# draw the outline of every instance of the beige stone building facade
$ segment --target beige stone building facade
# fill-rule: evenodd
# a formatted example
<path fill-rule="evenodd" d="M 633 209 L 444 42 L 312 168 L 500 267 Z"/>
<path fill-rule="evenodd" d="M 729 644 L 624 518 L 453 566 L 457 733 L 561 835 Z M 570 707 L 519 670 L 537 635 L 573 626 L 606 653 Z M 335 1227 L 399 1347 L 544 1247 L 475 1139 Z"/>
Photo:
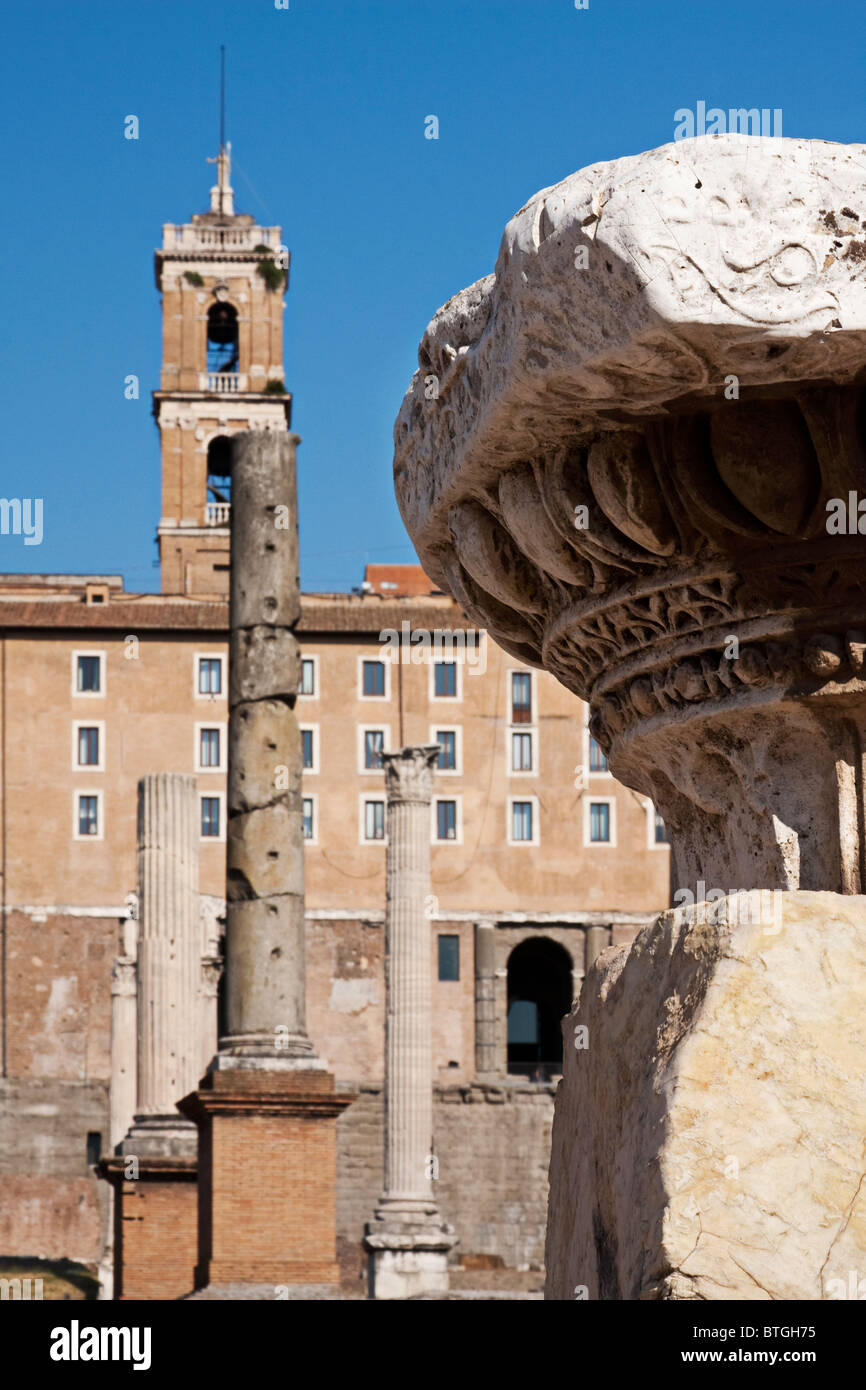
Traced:
<path fill-rule="evenodd" d="M 381 1092 L 384 1038 L 385 789 L 380 754 L 408 744 L 440 744 L 430 818 L 434 1108 L 439 1202 L 467 1254 L 524 1266 L 541 1261 L 552 1078 L 562 1063 L 560 1020 L 576 997 L 586 965 L 608 941 L 628 940 L 668 899 L 668 847 L 652 805 L 614 781 L 587 726 L 585 707 L 550 676 L 507 655 L 415 566 L 371 566 L 353 594 L 304 594 L 300 626 L 307 919 L 307 1021 L 318 1052 L 357 1099 L 341 1118 L 338 1217 L 347 1270 L 357 1260 L 363 1224 L 381 1190 Z M 217 952 L 225 886 L 228 606 L 229 438 L 241 429 L 286 429 L 291 405 L 282 385 L 281 311 L 288 260 L 278 227 L 263 228 L 232 210 L 227 165 L 221 165 L 210 212 L 166 228 L 155 260 L 163 307 L 163 373 L 153 400 L 162 456 L 163 499 L 158 528 L 163 593 L 129 595 L 117 576 L 0 576 L 0 1090 L 0 1253 L 98 1260 L 105 1240 L 106 1191 L 92 1170 L 109 1146 L 112 996 L 128 986 L 130 928 L 136 909 L 136 784 L 146 773 L 188 773 L 197 778 L 203 958 Z"/>

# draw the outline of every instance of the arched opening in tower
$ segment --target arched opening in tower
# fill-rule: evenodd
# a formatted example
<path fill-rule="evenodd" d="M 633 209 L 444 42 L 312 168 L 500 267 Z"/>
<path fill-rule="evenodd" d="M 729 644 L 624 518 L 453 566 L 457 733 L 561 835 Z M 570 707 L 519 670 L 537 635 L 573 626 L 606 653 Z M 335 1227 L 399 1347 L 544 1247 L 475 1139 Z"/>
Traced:
<path fill-rule="evenodd" d="M 211 305 L 207 318 L 207 371 L 211 374 L 237 374 L 239 369 L 238 326 L 237 310 L 230 303 L 219 301 Z"/>
<path fill-rule="evenodd" d="M 210 441 L 207 452 L 207 497 L 209 502 L 214 503 L 229 504 L 231 499 L 231 437 L 219 435 Z"/>
<path fill-rule="evenodd" d="M 564 947 L 547 937 L 533 937 L 522 942 L 510 953 L 507 970 L 508 1020 L 507 1027 L 507 1073 L 525 1075 L 540 1080 L 561 1072 L 562 1062 L 561 1020 L 572 1006 L 572 959 Z"/>

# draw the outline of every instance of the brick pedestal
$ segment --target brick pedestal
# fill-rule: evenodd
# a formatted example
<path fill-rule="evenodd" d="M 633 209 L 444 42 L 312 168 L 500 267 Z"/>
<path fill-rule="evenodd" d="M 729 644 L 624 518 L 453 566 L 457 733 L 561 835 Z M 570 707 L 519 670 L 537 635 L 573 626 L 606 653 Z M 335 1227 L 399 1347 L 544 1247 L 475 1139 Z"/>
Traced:
<path fill-rule="evenodd" d="M 335 1284 L 340 1280 L 336 1256 L 336 1119 L 353 1098 L 335 1093 L 333 1075 L 324 1070 L 216 1070 L 205 1077 L 199 1090 L 184 1098 L 177 1108 L 199 1125 L 199 1226 L 195 1289 L 232 1284 L 266 1285 Z"/>
<path fill-rule="evenodd" d="M 108 1159 L 102 1164 L 102 1174 L 114 1187 L 114 1234 L 115 1268 L 114 1299 L 122 1301 L 176 1300 L 189 1291 L 197 1258 L 197 1165 L 194 1159 L 139 1159 L 138 1178 L 124 1177 L 128 1158 L 119 1155 Z"/>

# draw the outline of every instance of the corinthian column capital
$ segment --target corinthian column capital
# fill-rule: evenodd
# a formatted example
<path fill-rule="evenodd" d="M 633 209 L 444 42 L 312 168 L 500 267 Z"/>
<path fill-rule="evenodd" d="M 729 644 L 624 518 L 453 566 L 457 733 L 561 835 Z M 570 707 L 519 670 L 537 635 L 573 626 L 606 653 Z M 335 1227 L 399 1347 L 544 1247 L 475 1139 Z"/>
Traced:
<path fill-rule="evenodd" d="M 433 770 L 439 754 L 439 745 L 405 747 L 397 752 L 382 752 L 381 759 L 385 774 L 386 793 L 389 804 L 406 803 L 430 804 L 433 790 Z"/>
<path fill-rule="evenodd" d="M 866 243 L 860 147 L 732 135 L 697 139 L 587 169 L 536 195 L 506 227 L 495 273 L 451 299 L 427 329 L 395 431 L 395 482 L 400 508 L 426 571 L 510 653 L 548 670 L 591 706 L 591 727 L 619 780 L 652 798 L 668 825 L 680 885 L 702 879 L 727 890 L 772 886 L 866 892 L 866 537 L 859 529 L 859 499 L 866 494 Z"/>

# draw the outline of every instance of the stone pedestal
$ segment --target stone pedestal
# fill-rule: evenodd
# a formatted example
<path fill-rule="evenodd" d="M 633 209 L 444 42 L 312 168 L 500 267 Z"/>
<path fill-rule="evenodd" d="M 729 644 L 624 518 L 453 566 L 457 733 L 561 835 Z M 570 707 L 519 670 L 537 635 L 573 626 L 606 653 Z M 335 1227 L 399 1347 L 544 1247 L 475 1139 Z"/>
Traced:
<path fill-rule="evenodd" d="M 401 511 L 424 568 L 507 652 L 549 671 L 591 706 L 590 726 L 618 780 L 654 802 L 672 840 L 672 904 L 685 906 L 757 889 L 838 894 L 838 907 L 822 901 L 821 918 L 844 921 L 866 885 L 866 300 L 860 146 L 728 135 L 690 140 L 585 170 L 531 198 L 505 229 L 495 273 L 450 299 L 429 325 L 395 429 L 395 484 Z M 565 1137 L 561 1121 L 551 1171 L 549 1287 L 564 1297 L 571 1279 L 602 1297 L 691 1296 L 676 1268 L 699 1272 L 715 1231 L 714 1266 L 736 1298 L 748 1284 L 733 1269 L 754 1246 L 765 1253 L 749 1292 L 787 1288 L 794 1268 L 800 1297 L 821 1297 L 818 1273 L 838 1247 L 866 1258 L 849 1179 L 860 1174 L 830 1106 L 813 1103 L 808 1066 L 788 1068 L 788 1039 L 757 1013 L 758 977 L 737 947 L 700 978 L 707 1000 L 683 996 L 677 971 L 668 971 L 660 926 L 656 960 L 644 932 L 628 958 L 602 953 L 584 986 L 587 1008 L 619 987 L 606 974 L 613 958 L 649 1020 L 637 1044 L 618 1038 L 612 1017 L 597 1012 L 578 1074 L 574 1055 L 557 1097 L 557 1115 L 574 1115 L 583 1096 L 583 1122 Z M 811 1153 L 838 1154 L 840 1180 L 792 1155 L 800 1196 L 786 1205 L 786 1174 L 777 1177 L 780 1208 L 747 1188 L 694 1188 L 699 1254 L 669 1239 L 671 1182 L 663 1146 L 656 1175 L 645 1170 L 644 1128 L 692 1130 L 697 1154 L 710 1150 L 710 1117 L 730 1102 L 725 1131 L 732 1159 L 751 1152 L 755 1126 L 768 1155 L 785 1139 Z M 741 1026 L 766 1040 L 760 1071 L 701 1065 L 702 1086 L 653 1088 L 639 1072 L 654 1021 L 676 1077 L 685 1076 L 694 1019 L 722 1027 L 721 999 L 739 974 L 746 1000 Z M 830 942 L 821 923 L 803 923 L 814 949 L 789 955 L 774 1006 L 796 1035 L 811 985 L 824 1003 L 824 1033 L 818 1053 L 829 1087 L 854 1104 L 840 1058 L 852 1041 L 841 994 L 826 990 Z M 637 1098 L 627 1119 L 619 1091 L 604 1080 L 617 1064 Z M 569 1251 L 588 1263 L 585 1222 L 594 1222 L 597 1276 L 575 1267 Z M 706 942 L 684 943 L 682 970 L 698 969 Z M 810 1124 L 796 1135 L 784 1116 L 803 1111 Z M 800 1234 L 779 1242 L 780 1224 Z"/>
<path fill-rule="evenodd" d="M 433 1087 L 430 923 L 423 906 L 430 891 L 430 811 L 433 771 L 438 745 L 382 754 L 387 796 L 385 964 L 386 978 L 385 1130 L 385 1183 L 383 1195 L 365 1234 L 371 1296 L 378 1299 L 406 1298 L 424 1292 L 445 1292 L 448 1287 L 447 1253 L 457 1241 L 453 1231 L 442 1223 L 432 1192 Z"/>
<path fill-rule="evenodd" d="M 198 1256 L 194 1288 L 215 1290 L 225 1285 L 262 1285 L 262 1296 L 273 1298 L 275 1285 L 338 1284 L 339 1270 L 336 1259 L 336 1119 L 351 1099 L 335 1093 L 333 1076 L 325 1071 L 287 1070 L 275 1071 L 252 1068 L 241 1071 L 219 1071 L 208 1074 L 197 1092 L 180 1103 L 180 1111 L 198 1124 L 202 1174 L 208 1188 L 199 1209 Z M 253 1192 L 250 1176 L 255 1175 L 258 1191 Z"/>
<path fill-rule="evenodd" d="M 334 1079 L 307 1036 L 305 1014 L 305 943 L 301 741 L 294 709 L 300 663 L 294 629 L 300 615 L 296 489 L 296 436 L 260 430 L 233 437 L 232 476 L 228 769 L 226 989 L 228 1031 L 197 1090 L 184 1097 L 178 1108 L 200 1127 L 198 1247 L 194 1286 L 203 1298 L 232 1296 L 274 1298 L 274 1285 L 336 1284 L 336 1117 L 351 1099 L 334 1093 Z"/>
<path fill-rule="evenodd" d="M 866 1115 L 866 897 L 780 891 L 777 910 L 771 894 L 748 893 L 665 913 L 627 946 L 607 951 L 586 976 L 579 1008 L 564 1023 L 564 1079 L 556 1105 L 552 1147 L 547 1297 L 560 1300 L 709 1299 L 805 1300 L 831 1298 L 853 1270 L 863 1270 L 866 1230 L 863 1152 Z"/>

